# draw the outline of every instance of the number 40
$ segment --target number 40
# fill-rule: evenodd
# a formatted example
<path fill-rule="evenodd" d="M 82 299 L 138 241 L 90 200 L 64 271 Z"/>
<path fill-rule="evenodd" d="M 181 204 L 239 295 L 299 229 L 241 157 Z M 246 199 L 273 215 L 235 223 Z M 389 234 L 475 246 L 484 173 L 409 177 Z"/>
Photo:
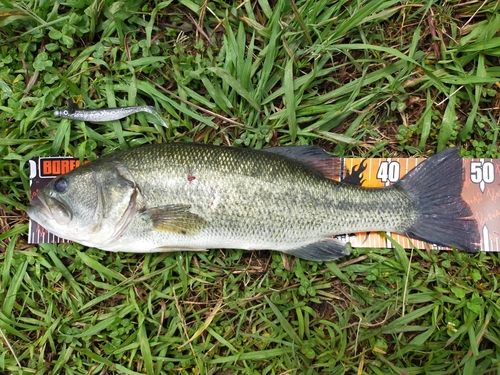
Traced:
<path fill-rule="evenodd" d="M 398 162 L 394 161 L 385 161 L 381 163 L 377 173 L 377 178 L 381 180 L 382 182 L 387 184 L 391 181 L 393 183 L 399 181 L 400 171 L 400 166 Z"/>

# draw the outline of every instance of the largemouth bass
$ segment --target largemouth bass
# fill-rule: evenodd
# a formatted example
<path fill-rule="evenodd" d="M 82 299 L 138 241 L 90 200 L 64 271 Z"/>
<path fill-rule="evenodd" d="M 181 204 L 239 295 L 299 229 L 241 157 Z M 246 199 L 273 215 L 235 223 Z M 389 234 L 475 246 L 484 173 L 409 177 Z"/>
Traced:
<path fill-rule="evenodd" d="M 305 259 L 319 261 L 333 260 L 349 253 L 349 246 L 330 237 L 339 234 L 369 231 L 391 231 L 439 245 L 454 246 L 462 250 L 477 251 L 480 245 L 478 226 L 461 194 L 464 173 L 461 159 L 455 148 L 443 151 L 420 164 L 394 185 L 384 188 L 364 188 L 336 182 L 325 177 L 321 169 L 310 165 L 311 160 L 327 155 L 316 146 L 276 147 L 265 151 L 187 143 L 173 143 L 138 147 L 111 154 L 82 166 L 54 180 L 37 194 L 43 205 L 27 207 L 29 216 L 55 234 L 91 247 L 112 251 L 137 252 L 153 252 L 223 248 L 237 248 L 249 250 L 276 250 Z"/>
<path fill-rule="evenodd" d="M 63 109 L 56 109 L 53 116 L 67 119 L 84 121 L 100 123 L 118 120 L 139 112 L 145 112 L 154 116 L 164 127 L 168 128 L 167 124 L 158 113 L 155 107 L 151 106 L 135 106 L 112 108 L 88 109 L 79 109 L 71 100 L 67 100 L 67 108 Z"/>

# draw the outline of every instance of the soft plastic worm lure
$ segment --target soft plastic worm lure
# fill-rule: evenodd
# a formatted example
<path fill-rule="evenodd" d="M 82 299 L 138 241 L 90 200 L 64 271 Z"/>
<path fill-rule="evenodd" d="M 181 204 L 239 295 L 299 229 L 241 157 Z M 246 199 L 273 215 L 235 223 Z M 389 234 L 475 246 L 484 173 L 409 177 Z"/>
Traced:
<path fill-rule="evenodd" d="M 67 108 L 63 109 L 57 109 L 53 112 L 55 117 L 65 118 L 73 120 L 77 120 L 100 123 L 118 120 L 138 112 L 145 112 L 155 116 L 158 121 L 165 127 L 168 128 L 167 123 L 163 120 L 154 107 L 150 106 L 134 106 L 114 108 L 90 109 L 78 109 L 71 100 L 67 100 Z"/>

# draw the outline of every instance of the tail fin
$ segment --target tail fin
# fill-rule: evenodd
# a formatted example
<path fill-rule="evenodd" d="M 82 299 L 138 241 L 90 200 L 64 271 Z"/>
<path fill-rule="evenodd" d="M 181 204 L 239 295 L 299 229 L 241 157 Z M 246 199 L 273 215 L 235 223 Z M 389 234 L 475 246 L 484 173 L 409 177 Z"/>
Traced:
<path fill-rule="evenodd" d="M 458 249 L 476 253 L 480 246 L 480 237 L 477 222 L 471 217 L 472 213 L 468 205 L 461 196 L 464 179 L 463 161 L 455 147 L 441 152 L 425 161 L 412 170 L 401 180 L 396 184 L 402 187 L 413 200 L 419 212 L 419 216 L 416 222 L 404 233 L 413 238 L 422 240 L 430 243 L 449 247 L 454 246 Z"/>

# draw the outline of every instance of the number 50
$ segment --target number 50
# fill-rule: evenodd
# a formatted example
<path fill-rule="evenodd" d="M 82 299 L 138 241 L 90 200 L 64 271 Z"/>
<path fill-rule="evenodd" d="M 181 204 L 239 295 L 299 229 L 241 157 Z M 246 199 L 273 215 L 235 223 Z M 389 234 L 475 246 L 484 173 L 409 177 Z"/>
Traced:
<path fill-rule="evenodd" d="M 493 183 L 495 175 L 494 171 L 494 167 L 492 162 L 471 162 L 470 166 L 471 170 L 470 173 L 470 177 L 472 182 L 478 184 L 482 182 L 487 183 Z"/>

